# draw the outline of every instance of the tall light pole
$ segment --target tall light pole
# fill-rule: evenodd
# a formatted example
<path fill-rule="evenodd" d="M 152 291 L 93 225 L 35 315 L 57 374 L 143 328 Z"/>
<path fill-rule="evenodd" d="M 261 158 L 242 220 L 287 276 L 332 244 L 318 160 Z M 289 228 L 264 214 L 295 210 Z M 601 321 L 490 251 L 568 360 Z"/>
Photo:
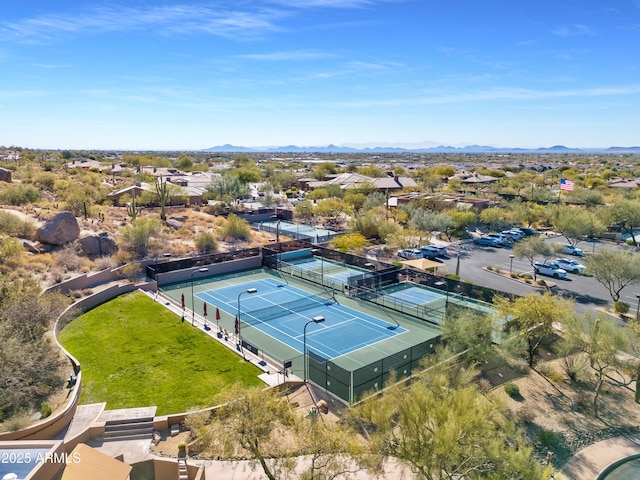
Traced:
<path fill-rule="evenodd" d="M 304 367 L 303 380 L 305 384 L 307 381 L 307 366 L 308 360 L 306 342 L 306 329 L 308 325 L 312 323 L 317 323 L 315 324 L 321 323 L 325 321 L 325 317 L 321 316 L 316 316 L 310 320 L 304 325 L 303 334 L 303 359 Z"/>
<path fill-rule="evenodd" d="M 196 273 L 201 273 L 208 272 L 208 268 L 204 267 L 194 270 L 191 274 L 190 280 L 191 284 L 191 289 L 192 305 L 191 303 L 192 311 L 192 326 L 194 325 L 195 317 L 195 310 L 194 295 L 193 278 Z"/>
<path fill-rule="evenodd" d="M 509 255 L 510 259 L 510 272 L 509 270 L 510 275 L 512 274 L 512 270 L 513 264 L 514 255 L 512 254 Z"/>
<path fill-rule="evenodd" d="M 242 349 L 241 330 L 241 318 L 240 299 L 243 294 L 253 294 L 257 292 L 257 288 L 248 288 L 238 294 L 237 301 L 237 317 L 238 325 L 237 323 L 238 331 L 238 342 L 243 353 L 244 358 L 244 350 Z"/>
<path fill-rule="evenodd" d="M 636 322 L 640 321 L 639 320 L 640 308 L 640 294 L 636 294 L 636 297 L 638 301 L 636 315 Z"/>
<path fill-rule="evenodd" d="M 172 256 L 172 254 L 170 253 L 165 253 L 157 255 L 156 254 L 154 262 L 155 264 L 154 268 L 154 272 L 156 283 L 156 292 L 155 299 L 157 300 L 158 295 L 159 291 L 159 284 L 158 263 L 158 258 L 162 256 L 163 257 L 168 258 Z"/>

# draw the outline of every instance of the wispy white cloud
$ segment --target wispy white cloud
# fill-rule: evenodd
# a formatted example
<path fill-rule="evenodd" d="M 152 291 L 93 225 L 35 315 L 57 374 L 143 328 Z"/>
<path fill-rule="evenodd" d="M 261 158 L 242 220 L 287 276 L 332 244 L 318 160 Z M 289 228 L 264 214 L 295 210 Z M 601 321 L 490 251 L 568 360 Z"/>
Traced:
<path fill-rule="evenodd" d="M 380 3 L 398 2 L 400 0 L 273 0 L 274 4 L 298 9 L 309 8 L 357 8 Z"/>
<path fill-rule="evenodd" d="M 142 8 L 120 7 L 109 5 L 97 6 L 83 12 L 60 14 L 48 14 L 16 21 L 0 23 L 0 39 L 18 41 L 36 44 L 47 43 L 59 35 L 80 34 L 96 34 L 120 31 L 129 31 L 152 30 L 159 34 L 177 32 L 184 34 L 201 32 L 224 37 L 241 37 L 258 36 L 267 31 L 278 30 L 277 20 L 288 15 L 285 11 L 261 8 L 254 8 L 244 11 L 234 8 L 216 8 L 185 4 L 181 5 Z"/>
<path fill-rule="evenodd" d="M 309 60 L 324 58 L 334 57 L 335 54 L 320 52 L 300 50 L 296 50 L 292 51 L 285 51 L 265 53 L 247 54 L 236 56 L 239 58 L 264 61 L 286 61 Z"/>
<path fill-rule="evenodd" d="M 595 30 L 591 27 L 586 25 L 580 24 L 576 24 L 572 25 L 561 26 L 556 28 L 552 30 L 552 34 L 562 37 L 570 37 L 586 35 L 591 36 L 595 35 Z"/>
<path fill-rule="evenodd" d="M 369 100 L 341 102 L 335 104 L 339 106 L 353 108 L 388 107 L 449 104 L 465 102 L 476 102 L 510 100 L 518 100 L 535 101 L 564 98 L 580 98 L 636 95 L 640 94 L 640 84 L 623 86 L 605 87 L 582 89 L 552 90 L 539 90 L 516 88 L 496 88 L 471 92 L 449 92 L 445 91 L 439 92 L 426 92 L 422 96 L 418 95 L 411 98 L 402 98 L 379 100 Z"/>

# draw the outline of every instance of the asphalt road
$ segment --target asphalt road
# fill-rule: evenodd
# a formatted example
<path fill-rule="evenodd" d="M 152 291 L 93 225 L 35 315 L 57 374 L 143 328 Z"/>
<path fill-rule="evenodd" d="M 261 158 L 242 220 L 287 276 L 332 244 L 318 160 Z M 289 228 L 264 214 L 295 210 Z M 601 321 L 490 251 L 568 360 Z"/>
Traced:
<path fill-rule="evenodd" d="M 449 258 L 443 260 L 447 273 L 455 273 L 458 254 L 460 258 L 459 274 L 462 280 L 466 280 L 512 294 L 524 295 L 540 291 L 540 289 L 484 270 L 484 267 L 493 266 L 506 271 L 523 272 L 532 272 L 531 266 L 526 258 L 509 257 L 513 254 L 511 247 L 503 248 L 488 247 L 475 245 L 471 242 L 466 242 L 461 244 L 448 247 Z M 588 311 L 611 304 L 612 300 L 606 288 L 590 276 L 568 273 L 566 279 L 555 279 L 542 276 L 538 277 L 557 283 L 552 292 L 575 299 L 577 311 Z M 630 305 L 630 312 L 635 311 L 638 305 L 638 299 L 636 295 L 640 290 L 640 285 L 631 285 L 622 290 L 621 300 Z M 613 244 L 602 242 L 583 242 L 578 245 L 587 255 L 602 248 L 609 247 L 618 248 Z M 566 243 L 565 237 L 558 236 L 546 238 L 549 243 Z M 562 255 L 568 258 L 574 258 L 583 263 L 580 258 L 567 255 Z"/>

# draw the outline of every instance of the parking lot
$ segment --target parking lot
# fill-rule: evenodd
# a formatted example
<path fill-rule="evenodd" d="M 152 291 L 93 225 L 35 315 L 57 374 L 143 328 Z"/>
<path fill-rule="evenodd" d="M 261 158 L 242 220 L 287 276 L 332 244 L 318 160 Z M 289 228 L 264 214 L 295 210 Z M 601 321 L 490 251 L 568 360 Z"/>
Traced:
<path fill-rule="evenodd" d="M 459 273 L 461 279 L 509 293 L 523 295 L 541 291 L 539 288 L 487 271 L 485 267 L 492 266 L 502 270 L 522 273 L 527 272 L 532 274 L 532 269 L 527 259 L 523 258 L 511 257 L 513 253 L 511 246 L 500 248 L 496 247 L 476 245 L 471 241 L 467 241 L 448 247 L 448 258 L 440 259 L 444 267 L 439 273 L 455 273 L 459 255 L 460 262 Z M 555 279 L 547 277 L 540 277 L 555 283 L 554 292 L 575 299 L 578 311 L 587 311 L 599 307 L 610 305 L 612 301 L 606 288 L 590 276 L 568 273 L 565 279 Z M 630 285 L 622 291 L 621 300 L 630 305 L 630 311 L 635 311 L 639 301 L 635 294 L 640 293 L 640 286 Z M 608 247 L 617 248 L 615 244 L 597 241 L 595 242 L 582 242 L 577 246 L 584 250 L 586 256 L 603 248 Z M 544 240 L 551 243 L 566 243 L 566 239 L 561 236 L 549 236 Z M 567 258 L 575 259 L 582 263 L 584 259 L 568 255 L 558 255 Z"/>

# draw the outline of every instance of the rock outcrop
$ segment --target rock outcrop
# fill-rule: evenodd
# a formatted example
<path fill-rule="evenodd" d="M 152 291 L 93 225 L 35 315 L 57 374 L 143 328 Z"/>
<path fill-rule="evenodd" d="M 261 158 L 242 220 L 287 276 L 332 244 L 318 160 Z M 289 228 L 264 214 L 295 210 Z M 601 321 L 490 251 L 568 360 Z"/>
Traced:
<path fill-rule="evenodd" d="M 45 222 L 45 224 L 36 231 L 36 240 L 43 244 L 56 245 L 64 245 L 78 239 L 80 232 L 80 228 L 76 218 L 71 212 L 66 211 L 57 214 Z"/>
<path fill-rule="evenodd" d="M 109 256 L 115 254 L 118 250 L 118 246 L 115 238 L 106 232 L 96 235 L 85 237 L 80 239 L 79 242 L 85 255 L 90 257 L 101 256 Z"/>

